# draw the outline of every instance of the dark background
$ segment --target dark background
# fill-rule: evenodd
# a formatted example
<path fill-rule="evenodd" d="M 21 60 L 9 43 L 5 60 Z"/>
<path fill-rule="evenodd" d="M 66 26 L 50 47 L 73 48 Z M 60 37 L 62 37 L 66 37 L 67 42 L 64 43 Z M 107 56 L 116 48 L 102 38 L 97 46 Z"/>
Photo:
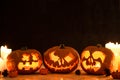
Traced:
<path fill-rule="evenodd" d="M 49 48 L 60 44 L 63 43 L 68 46 L 70 46 L 74 48 L 80 53 L 83 49 L 84 48 L 89 45 L 95 45 L 99 43 L 103 45 L 104 46 L 107 42 L 111 41 L 112 42 L 120 42 L 120 0 L 11 0 L 5 1 L 7 0 L 1 0 L 0 11 L 0 45 L 6 45 L 14 50 L 19 49 L 24 46 L 26 46 L 29 48 L 33 48 L 38 50 L 42 53 L 48 49 Z"/>

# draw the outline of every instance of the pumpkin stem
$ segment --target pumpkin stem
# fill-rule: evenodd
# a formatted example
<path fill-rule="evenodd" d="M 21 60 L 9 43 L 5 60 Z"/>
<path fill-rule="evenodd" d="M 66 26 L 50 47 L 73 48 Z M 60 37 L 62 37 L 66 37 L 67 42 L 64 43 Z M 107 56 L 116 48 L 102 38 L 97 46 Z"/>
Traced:
<path fill-rule="evenodd" d="M 65 47 L 65 45 L 64 44 L 60 44 L 60 49 L 64 49 Z"/>
<path fill-rule="evenodd" d="M 98 49 L 99 47 L 103 47 L 102 46 L 101 44 L 97 44 Z"/>
<path fill-rule="evenodd" d="M 22 47 L 21 50 L 25 50 L 29 49 L 25 46 L 26 47 Z"/>

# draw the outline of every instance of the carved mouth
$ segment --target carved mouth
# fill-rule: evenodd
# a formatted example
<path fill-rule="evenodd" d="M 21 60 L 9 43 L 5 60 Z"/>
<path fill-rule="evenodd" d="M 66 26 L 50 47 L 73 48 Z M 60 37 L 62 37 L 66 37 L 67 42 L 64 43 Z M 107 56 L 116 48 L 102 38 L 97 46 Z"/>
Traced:
<path fill-rule="evenodd" d="M 83 61 L 82 64 L 86 70 L 87 69 L 89 71 L 95 71 L 95 72 L 99 70 L 101 67 L 101 63 L 96 61 L 95 60 L 96 64 L 92 65 L 94 64 L 88 64 L 90 65 L 85 64 L 87 63 L 87 61 Z"/>
<path fill-rule="evenodd" d="M 30 62 L 25 62 L 25 65 L 23 62 L 19 62 L 18 67 L 19 70 L 27 70 L 39 68 L 41 65 L 41 61 L 37 61 L 39 62 L 32 62 L 30 65 Z"/>
<path fill-rule="evenodd" d="M 76 65 L 77 63 L 78 65 L 78 60 L 72 64 L 68 66 L 58 66 L 60 67 L 56 66 L 53 66 L 53 64 L 50 64 L 45 61 L 46 67 L 47 65 L 50 69 L 54 69 L 55 71 L 66 70 L 67 69 L 72 70 Z"/>

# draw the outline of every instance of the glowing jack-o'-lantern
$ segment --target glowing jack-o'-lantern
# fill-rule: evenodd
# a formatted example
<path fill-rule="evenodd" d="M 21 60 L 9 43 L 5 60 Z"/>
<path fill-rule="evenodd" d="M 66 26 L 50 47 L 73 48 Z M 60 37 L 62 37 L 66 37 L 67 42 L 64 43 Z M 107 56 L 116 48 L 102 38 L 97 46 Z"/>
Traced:
<path fill-rule="evenodd" d="M 14 70 L 14 69 L 18 70 L 18 73 L 23 74 L 28 74 L 33 73 L 39 69 L 42 63 L 42 58 L 40 53 L 38 53 L 40 52 L 34 49 L 28 49 L 26 50 L 17 50 L 13 51 L 9 56 L 8 54 L 7 60 L 8 58 L 7 65 L 8 71 Z"/>
<path fill-rule="evenodd" d="M 83 70 L 89 74 L 105 74 L 105 69 L 112 69 L 112 64 L 111 64 L 113 59 L 113 55 L 112 51 L 106 48 L 98 46 L 89 46 L 85 48 L 81 54 L 81 60 L 80 58 L 81 62 L 81 66 Z"/>
<path fill-rule="evenodd" d="M 52 72 L 59 73 L 68 73 L 74 70 L 74 68 L 75 70 L 77 66 L 79 61 L 79 57 L 78 52 L 74 49 L 70 47 L 62 45 L 58 46 L 56 46 L 49 49 L 44 53 L 44 63 L 47 68 Z"/>

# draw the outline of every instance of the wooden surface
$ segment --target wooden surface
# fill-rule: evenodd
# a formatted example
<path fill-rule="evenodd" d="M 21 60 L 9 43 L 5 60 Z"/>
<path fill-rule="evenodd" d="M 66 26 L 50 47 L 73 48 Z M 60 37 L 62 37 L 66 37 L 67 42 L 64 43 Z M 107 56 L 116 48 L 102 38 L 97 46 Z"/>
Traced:
<path fill-rule="evenodd" d="M 73 72 L 74 73 L 64 74 L 56 74 L 50 73 L 46 75 L 40 75 L 39 73 L 35 74 L 27 75 L 19 75 L 16 77 L 15 78 L 5 77 L 0 78 L 0 80 L 112 80 L 114 79 L 110 76 L 106 77 L 105 75 L 89 75 L 83 72 L 79 75 L 77 75 Z"/>
<path fill-rule="evenodd" d="M 5 77 L 0 78 L 0 80 L 112 80 L 114 79 L 110 76 L 106 77 L 105 75 L 89 75 L 84 72 L 81 68 L 81 67 L 76 68 L 78 69 L 82 72 L 81 73 L 80 75 L 76 75 L 74 70 L 72 73 L 66 74 L 54 74 L 49 72 L 47 75 L 40 75 L 39 73 L 35 74 L 27 75 L 19 75 L 16 77 L 15 78 Z"/>
<path fill-rule="evenodd" d="M 101 75 L 102 76 L 88 75 L 82 75 L 68 74 L 49 74 L 45 75 L 36 74 L 32 75 L 20 75 L 14 78 L 5 77 L 7 78 L 4 77 L 0 79 L 1 80 L 113 80 L 111 76 L 105 77 L 107 76 Z"/>

